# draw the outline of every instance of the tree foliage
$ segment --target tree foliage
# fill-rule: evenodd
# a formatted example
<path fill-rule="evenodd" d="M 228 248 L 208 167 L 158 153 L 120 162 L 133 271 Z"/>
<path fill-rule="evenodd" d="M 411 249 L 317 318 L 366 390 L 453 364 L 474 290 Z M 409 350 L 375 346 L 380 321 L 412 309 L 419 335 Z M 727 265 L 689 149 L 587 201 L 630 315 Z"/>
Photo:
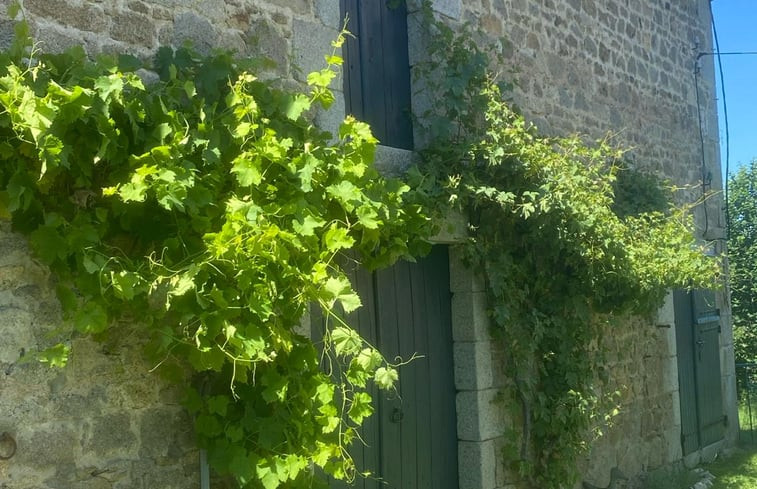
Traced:
<path fill-rule="evenodd" d="M 728 208 L 730 220 L 728 246 L 731 298 L 734 326 L 734 336 L 736 359 L 741 362 L 757 362 L 757 159 L 739 168 L 729 179 L 729 197 Z"/>

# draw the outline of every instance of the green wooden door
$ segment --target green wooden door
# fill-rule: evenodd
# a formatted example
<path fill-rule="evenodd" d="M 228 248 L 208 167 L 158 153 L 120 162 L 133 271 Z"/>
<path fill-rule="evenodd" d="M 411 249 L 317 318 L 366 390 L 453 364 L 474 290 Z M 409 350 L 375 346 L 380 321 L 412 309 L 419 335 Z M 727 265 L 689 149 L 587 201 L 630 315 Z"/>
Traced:
<path fill-rule="evenodd" d="M 721 386 L 720 353 L 719 337 L 720 331 L 719 314 L 715 304 L 715 296 L 712 291 L 696 290 L 691 292 L 679 291 L 674 292 L 674 300 L 682 430 L 682 446 L 684 456 L 724 438 L 724 417 Z"/>
<path fill-rule="evenodd" d="M 448 256 L 446 246 L 435 246 L 430 255 L 414 263 L 400 262 L 388 269 L 370 273 L 357 266 L 350 267 L 350 275 L 359 292 L 364 305 L 349 318 L 363 336 L 374 344 L 389 359 L 399 356 L 406 360 L 415 353 L 423 356 L 400 368 L 400 380 L 396 395 L 373 391 L 375 413 L 365 424 L 361 434 L 365 444 L 356 443 L 351 452 L 359 470 L 372 472 L 373 478 L 358 479 L 354 487 L 365 489 L 453 489 L 458 487 L 455 394 L 453 371 Z M 334 488 L 349 487 L 336 481 L 330 485 Z"/>

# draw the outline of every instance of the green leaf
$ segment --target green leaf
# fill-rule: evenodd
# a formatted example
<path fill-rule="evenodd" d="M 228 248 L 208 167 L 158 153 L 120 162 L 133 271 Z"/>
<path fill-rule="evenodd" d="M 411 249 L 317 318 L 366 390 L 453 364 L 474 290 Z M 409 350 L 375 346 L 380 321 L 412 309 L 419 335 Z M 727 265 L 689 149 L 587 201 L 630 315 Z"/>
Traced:
<path fill-rule="evenodd" d="M 368 124 L 357 120 L 352 116 L 347 116 L 344 121 L 340 126 L 339 131 L 339 137 L 343 140 L 348 138 L 358 142 L 365 142 L 371 144 L 377 143 L 377 141 L 373 135 Z"/>
<path fill-rule="evenodd" d="M 324 285 L 324 291 L 330 303 L 337 301 L 341 304 L 343 310 L 347 313 L 354 311 L 362 305 L 359 296 L 353 290 L 351 284 L 347 278 L 343 277 L 331 277 L 327 279 Z"/>
<path fill-rule="evenodd" d="M 208 411 L 212 414 L 217 414 L 220 416 L 226 416 L 228 406 L 231 400 L 229 396 L 222 395 L 218 396 L 213 396 L 207 399 Z"/>
<path fill-rule="evenodd" d="M 378 218 L 378 214 L 373 206 L 367 204 L 360 206 L 357 210 L 358 222 L 364 227 L 368 229 L 377 229 L 382 222 Z"/>
<path fill-rule="evenodd" d="M 47 264 L 51 264 L 58 258 L 64 258 L 68 252 L 68 246 L 66 241 L 57 230 L 57 226 L 45 225 L 32 232 L 30 236 L 30 243 L 32 248 L 39 258 Z"/>
<path fill-rule="evenodd" d="M 142 202 L 146 199 L 147 186 L 143 178 L 137 177 L 132 179 L 132 181 L 122 186 L 118 189 L 118 194 L 124 202 L 136 201 L 137 202 Z"/>
<path fill-rule="evenodd" d="M 174 297 L 179 297 L 184 295 L 191 290 L 195 289 L 195 284 L 194 279 L 200 269 L 193 266 L 185 272 L 177 274 L 171 277 L 168 282 L 168 288 L 165 306 L 166 310 L 170 309 Z"/>
<path fill-rule="evenodd" d="M 323 162 L 311 154 L 306 152 L 299 160 L 299 168 L 297 171 L 297 175 L 299 176 L 302 189 L 305 192 L 311 192 L 312 190 L 313 175 L 319 166 L 323 164 Z"/>
<path fill-rule="evenodd" d="M 374 380 L 379 388 L 386 390 L 390 389 L 394 386 L 398 379 L 398 373 L 396 369 L 392 367 L 381 367 L 376 370 L 374 377 Z"/>
<path fill-rule="evenodd" d="M 249 153 L 243 153 L 232 162 L 232 168 L 231 170 L 235 175 L 239 184 L 244 187 L 254 186 L 259 185 L 262 181 L 262 163 L 260 157 Z"/>
<path fill-rule="evenodd" d="M 195 418 L 195 428 L 198 434 L 204 436 L 211 438 L 215 437 L 223 433 L 223 427 L 217 416 L 206 414 L 201 414 Z"/>
<path fill-rule="evenodd" d="M 101 271 L 105 263 L 98 263 L 97 258 L 102 258 L 98 256 L 92 257 L 89 255 L 85 255 L 82 259 L 82 266 L 88 274 L 93 274 L 97 273 Z"/>
<path fill-rule="evenodd" d="M 327 187 L 327 193 L 341 204 L 346 210 L 351 212 L 355 208 L 355 204 L 358 203 L 362 200 L 363 195 L 359 188 L 347 180 L 343 180 L 338 183 Z"/>
<path fill-rule="evenodd" d="M 359 352 L 363 344 L 363 340 L 357 331 L 347 327 L 335 327 L 331 333 L 331 340 L 337 354 L 343 356 L 355 354 Z"/>
<path fill-rule="evenodd" d="M 203 400 L 199 393 L 198 393 L 196 389 L 187 386 L 182 403 L 187 410 L 192 414 L 198 413 L 203 407 Z"/>
<path fill-rule="evenodd" d="M 298 119 L 302 113 L 310 108 L 310 98 L 303 94 L 298 94 L 291 96 L 287 96 L 285 99 L 285 105 L 284 112 L 287 118 L 294 120 Z"/>
<path fill-rule="evenodd" d="M 315 400 L 316 398 L 320 404 L 326 404 L 333 401 L 334 395 L 334 386 L 330 384 L 326 383 L 319 383 L 316 389 Z"/>
<path fill-rule="evenodd" d="M 343 58 L 339 56 L 333 55 L 325 55 L 324 57 L 327 64 L 341 66 L 343 63 Z"/>
<path fill-rule="evenodd" d="M 223 458 L 228 459 L 228 467 L 242 485 L 252 480 L 255 474 L 255 462 L 256 458 L 253 454 L 249 454 L 242 448 L 238 446 L 233 446 L 230 454 Z M 235 437 L 241 435 L 235 434 Z"/>
<path fill-rule="evenodd" d="M 327 223 L 325 221 L 312 215 L 308 214 L 304 218 L 292 221 L 292 227 L 295 232 L 303 236 L 311 236 L 315 235 L 315 230 L 321 227 Z"/>
<path fill-rule="evenodd" d="M 66 345 L 59 343 L 38 353 L 37 357 L 40 362 L 49 364 L 50 367 L 56 367 L 61 368 L 66 366 L 70 352 L 70 347 Z"/>
<path fill-rule="evenodd" d="M 354 395 L 348 414 L 350 418 L 357 424 L 361 424 L 364 419 L 372 414 L 373 412 L 372 400 L 369 394 L 364 392 L 359 392 Z"/>
<path fill-rule="evenodd" d="M 196 95 L 196 88 L 194 84 L 191 80 L 187 80 L 184 84 L 184 90 L 188 98 L 193 99 Z"/>
<path fill-rule="evenodd" d="M 361 366 L 361 367 L 367 371 L 373 371 L 379 367 L 383 362 L 383 358 L 380 352 L 373 348 L 363 348 L 355 359 Z"/>
<path fill-rule="evenodd" d="M 260 460 L 256 468 L 256 474 L 258 479 L 262 484 L 265 489 L 275 489 L 279 487 L 280 483 L 279 477 L 271 466 L 269 461 Z"/>
<path fill-rule="evenodd" d="M 79 307 L 79 302 L 76 295 L 69 286 L 60 283 L 56 285 L 56 294 L 60 302 L 63 311 L 64 317 L 68 317 Z"/>
<path fill-rule="evenodd" d="M 13 1 L 8 4 L 8 5 L 6 9 L 6 12 L 9 19 L 15 19 L 18 14 L 20 10 L 20 3 L 17 1 Z"/>
<path fill-rule="evenodd" d="M 92 301 L 85 304 L 78 309 L 74 315 L 73 322 L 76 330 L 85 333 L 95 334 L 104 331 L 108 326 L 108 318 L 106 310 L 97 302 Z"/>
<path fill-rule="evenodd" d="M 9 206 L 9 199 L 8 192 L 4 191 L 0 191 L 0 220 L 9 220 L 11 217 Z"/>
<path fill-rule="evenodd" d="M 321 70 L 316 72 L 311 72 L 307 77 L 307 85 L 325 88 L 329 86 L 331 82 L 336 76 L 336 72 L 329 68 L 325 68 Z"/>
<path fill-rule="evenodd" d="M 108 101 L 113 98 L 120 99 L 124 87 L 123 78 L 117 74 L 112 74 L 110 75 L 98 77 L 95 81 L 94 85 L 95 89 L 99 92 L 102 99 Z"/>
<path fill-rule="evenodd" d="M 119 273 L 111 272 L 111 282 L 117 297 L 126 300 L 132 300 L 134 297 L 135 288 L 140 281 L 140 277 L 133 272 L 121 271 Z"/>
<path fill-rule="evenodd" d="M 323 236 L 323 242 L 329 252 L 334 252 L 343 249 L 349 249 L 355 244 L 355 240 L 350 236 L 348 234 L 348 230 L 339 226 L 335 223 L 333 223 Z"/>

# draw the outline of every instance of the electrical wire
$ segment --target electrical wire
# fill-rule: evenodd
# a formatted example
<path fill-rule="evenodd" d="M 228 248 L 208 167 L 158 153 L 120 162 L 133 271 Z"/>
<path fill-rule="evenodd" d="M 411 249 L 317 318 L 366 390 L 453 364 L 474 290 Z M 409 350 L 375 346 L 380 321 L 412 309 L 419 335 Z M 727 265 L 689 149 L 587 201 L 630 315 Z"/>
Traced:
<path fill-rule="evenodd" d="M 730 136 L 726 94 L 724 80 L 724 73 L 722 65 L 722 56 L 757 55 L 757 51 L 737 51 L 721 52 L 711 1 L 708 3 L 715 50 L 706 52 L 699 52 L 696 57 L 694 73 L 700 139 L 702 163 L 702 186 L 703 198 L 706 197 L 707 176 L 706 161 L 699 89 L 700 59 L 704 56 L 717 56 L 720 83 L 723 105 L 725 140 L 725 169 L 724 188 L 726 227 L 726 240 L 730 237 L 731 224 L 730 220 L 729 197 L 730 159 Z M 706 201 L 703 205 L 705 224 L 704 234 L 708 231 L 709 222 Z"/>
<path fill-rule="evenodd" d="M 716 49 L 715 51 L 705 52 L 701 52 L 698 54 L 698 58 L 707 55 L 728 56 L 751 55 L 757 55 L 757 51 L 751 51 L 729 52 L 719 52 L 717 39 L 715 39 Z M 713 29 L 714 31 L 714 19 L 712 19 Z M 718 38 L 716 34 L 714 34 L 714 38 Z"/>
<path fill-rule="evenodd" d="M 724 118 L 725 142 L 725 168 L 724 189 L 725 207 L 726 229 L 726 239 L 730 239 L 730 227 L 731 229 L 729 198 L 730 158 L 730 146 L 729 125 L 726 94 L 722 62 L 722 56 L 727 55 L 757 55 L 757 52 L 737 52 L 721 53 L 719 43 L 715 21 L 711 2 L 709 2 L 709 9 L 715 47 L 715 52 L 717 57 L 718 63 Z"/>

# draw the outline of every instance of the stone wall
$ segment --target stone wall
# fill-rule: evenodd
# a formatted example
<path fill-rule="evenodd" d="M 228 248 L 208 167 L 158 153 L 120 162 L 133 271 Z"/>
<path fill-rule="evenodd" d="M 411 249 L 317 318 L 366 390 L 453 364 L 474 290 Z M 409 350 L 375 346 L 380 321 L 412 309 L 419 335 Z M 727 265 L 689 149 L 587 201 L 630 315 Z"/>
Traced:
<path fill-rule="evenodd" d="M 26 351 L 43 349 L 57 342 L 49 335 L 61 324 L 60 310 L 48 272 L 32 260 L 24 240 L 10 231 L 7 223 L 1 223 L 0 234 L 0 431 L 9 433 L 16 443 L 16 454 L 8 460 L 0 460 L 0 489 L 96 489 L 107 488 L 140 489 L 165 488 L 185 489 L 198 486 L 199 461 L 192 431 L 192 422 L 178 404 L 178 389 L 161 383 L 142 360 L 138 341 L 125 331 L 118 345 L 96 343 L 89 339 L 71 338 L 73 352 L 66 369 L 53 369 L 34 360 L 23 362 Z"/>
<path fill-rule="evenodd" d="M 598 139 L 610 132 L 617 143 L 629 148 L 630 161 L 667 177 L 680 186 L 688 184 L 687 199 L 701 195 L 702 161 L 694 76 L 696 53 L 711 50 L 708 1 L 598 0 L 434 0 L 434 8 L 452 24 L 471 21 L 485 29 L 500 46 L 509 66 L 518 68 L 515 100 L 530 120 L 549 134 L 581 133 Z M 19 361 L 23 351 L 47 346 L 46 332 L 54 328 L 60 317 L 47 274 L 30 258 L 23 240 L 3 225 L 0 232 L 0 431 L 13 433 L 19 450 L 11 461 L 0 461 L 0 488 L 198 488 L 199 463 L 192 444 L 191 423 L 177 405 L 178 394 L 151 375 L 134 348 L 124 350 L 74 337 L 74 356 L 65 371 Z M 44 50 L 59 50 L 81 44 L 89 54 L 127 52 L 148 59 L 160 45 L 191 43 L 203 53 L 217 47 L 234 49 L 242 56 L 268 55 L 277 64 L 265 76 L 300 85 L 306 73 L 322 66 L 323 57 L 341 25 L 337 0 L 23 0 L 25 14 Z M 674 329 L 657 326 L 673 323 L 668 308 L 657 323 L 632 320 L 612 330 L 612 375 L 622 395 L 622 410 L 608 436 L 597 443 L 585 464 L 586 479 L 598 485 L 607 484 L 610 467 L 617 465 L 629 475 L 680 460 L 680 425 Z M 489 337 L 481 282 L 461 267 L 453 249 L 451 256 L 459 449 L 461 489 L 496 489 L 514 486 L 515 481 L 502 470 L 500 449 L 507 421 L 495 399 L 505 385 L 500 366 L 502 349 Z M 712 189 L 720 188 L 713 66 L 710 56 L 700 59 L 700 93 L 705 149 L 705 174 L 712 172 Z M 735 391 L 732 338 L 728 302 L 721 296 L 724 392 L 730 419 L 735 419 Z M 695 211 L 700 232 L 708 238 L 722 237 L 722 203 L 718 197 L 709 200 L 706 219 L 701 206 Z M 410 5 L 411 64 L 426 55 L 414 0 Z M 317 115 L 320 125 L 332 130 L 344 115 L 344 101 L 338 88 L 334 110 Z M 13 23 L 4 12 L 9 0 L 0 0 L 0 44 L 10 41 Z M 388 168 L 407 155 L 386 149 L 382 164 Z M 420 113 L 424 98 L 413 101 Z M 728 434 L 733 441 L 735 424 L 731 423 Z"/>

